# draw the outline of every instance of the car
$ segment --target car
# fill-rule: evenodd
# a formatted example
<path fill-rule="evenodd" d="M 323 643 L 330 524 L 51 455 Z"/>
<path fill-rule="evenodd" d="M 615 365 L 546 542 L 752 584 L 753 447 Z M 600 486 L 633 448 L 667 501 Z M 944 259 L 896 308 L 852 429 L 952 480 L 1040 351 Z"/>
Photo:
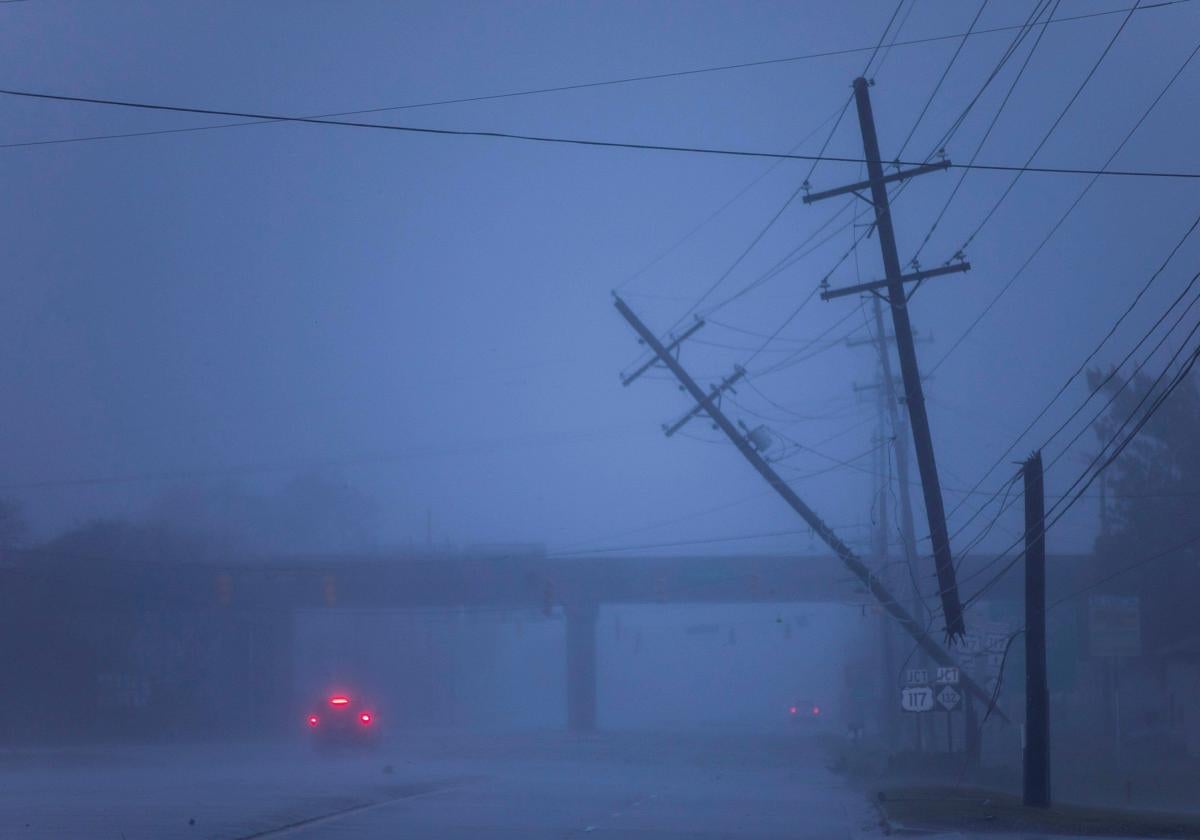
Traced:
<path fill-rule="evenodd" d="M 810 725 L 821 720 L 823 712 L 821 705 L 815 702 L 799 701 L 791 704 L 788 708 L 788 720 L 793 726 Z"/>
<path fill-rule="evenodd" d="M 344 693 L 335 693 L 326 697 L 307 715 L 306 722 L 314 748 L 321 751 L 343 748 L 370 747 L 379 741 L 379 728 L 375 713 L 369 705 L 356 698 Z"/>

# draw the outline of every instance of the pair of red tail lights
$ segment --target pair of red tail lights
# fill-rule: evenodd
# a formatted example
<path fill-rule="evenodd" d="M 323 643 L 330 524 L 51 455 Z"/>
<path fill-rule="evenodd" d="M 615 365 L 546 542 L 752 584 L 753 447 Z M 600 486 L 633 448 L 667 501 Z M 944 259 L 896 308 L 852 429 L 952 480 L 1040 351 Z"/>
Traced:
<path fill-rule="evenodd" d="M 329 704 L 335 708 L 345 707 L 350 704 L 350 698 L 342 695 L 335 695 L 329 698 Z M 369 712 L 359 712 L 358 719 L 363 726 L 370 725 L 373 721 L 373 715 Z M 307 719 L 309 727 L 317 727 L 320 722 L 319 716 L 315 714 L 310 714 Z"/>

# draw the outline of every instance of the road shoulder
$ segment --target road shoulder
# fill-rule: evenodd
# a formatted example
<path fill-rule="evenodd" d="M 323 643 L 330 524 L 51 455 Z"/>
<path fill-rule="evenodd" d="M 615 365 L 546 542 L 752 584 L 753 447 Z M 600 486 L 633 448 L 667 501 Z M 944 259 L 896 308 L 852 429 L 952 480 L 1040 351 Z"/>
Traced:
<path fill-rule="evenodd" d="M 946 832 L 960 832 L 966 835 L 1019 832 L 1037 832 L 1050 835 L 1109 837 L 1192 838 L 1200 836 L 1200 816 L 1144 811 L 1118 810 L 1063 804 L 1044 809 L 1026 807 L 1013 795 L 980 789 L 939 786 L 904 787 L 897 786 L 874 790 L 874 800 L 884 816 L 885 830 L 898 835 Z"/>

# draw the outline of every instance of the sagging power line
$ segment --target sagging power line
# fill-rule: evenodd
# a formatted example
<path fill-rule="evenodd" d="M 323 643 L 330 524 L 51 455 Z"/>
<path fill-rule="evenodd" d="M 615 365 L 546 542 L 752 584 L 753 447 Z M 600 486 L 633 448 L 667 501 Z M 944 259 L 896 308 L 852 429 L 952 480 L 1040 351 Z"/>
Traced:
<path fill-rule="evenodd" d="M 151 111 L 216 116 L 263 121 L 386 131 L 433 136 L 470 137 L 613 149 L 668 152 L 711 156 L 860 164 L 868 161 L 863 157 L 782 153 L 755 150 L 589 139 L 499 131 L 411 126 L 338 119 L 331 119 L 143 102 L 134 100 L 80 96 L 13 89 L 0 89 L 0 95 L 49 101 L 68 102 Z M 1200 173 L 1165 170 L 1101 170 L 1080 167 L 1016 165 L 993 163 L 950 164 L 949 168 L 999 172 L 1071 175 L 1099 175 L 1107 177 L 1129 177 L 1200 180 Z M 897 160 L 890 163 L 902 166 L 921 166 L 923 162 Z"/>

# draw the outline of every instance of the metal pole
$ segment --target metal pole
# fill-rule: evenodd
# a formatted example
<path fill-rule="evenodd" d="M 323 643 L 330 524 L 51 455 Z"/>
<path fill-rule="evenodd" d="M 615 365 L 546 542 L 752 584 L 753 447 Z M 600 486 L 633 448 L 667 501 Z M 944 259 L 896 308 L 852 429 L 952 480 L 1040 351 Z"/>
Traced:
<path fill-rule="evenodd" d="M 892 312 L 897 349 L 921 480 L 948 640 L 953 642 L 966 632 L 950 548 L 944 507 L 907 306 L 907 296 L 904 288 L 883 169 L 866 79 L 860 77 L 854 80 L 854 89 L 877 229 L 887 281 L 888 299 Z"/>
<path fill-rule="evenodd" d="M 1038 451 L 1023 464 L 1025 501 L 1025 613 L 1026 691 L 1026 733 L 1023 760 L 1023 799 L 1026 806 L 1048 807 L 1050 803 L 1049 746 L 1049 717 L 1046 657 L 1044 503 L 1043 471 L 1041 455 Z"/>

